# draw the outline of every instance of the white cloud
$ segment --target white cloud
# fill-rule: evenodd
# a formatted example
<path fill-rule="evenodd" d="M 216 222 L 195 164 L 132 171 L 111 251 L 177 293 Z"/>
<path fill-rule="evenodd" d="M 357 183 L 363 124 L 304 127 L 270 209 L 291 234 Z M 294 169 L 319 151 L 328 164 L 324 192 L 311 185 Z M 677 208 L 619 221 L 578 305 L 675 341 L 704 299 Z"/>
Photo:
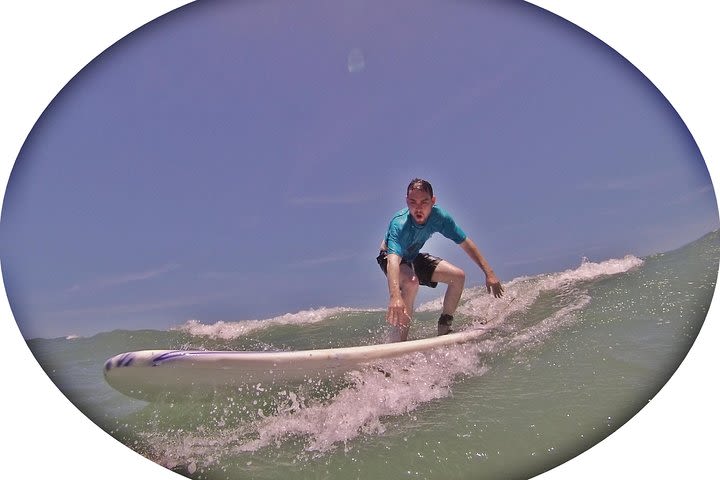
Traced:
<path fill-rule="evenodd" d="M 646 175 L 624 176 L 612 179 L 594 180 L 579 184 L 578 188 L 582 190 L 595 191 L 639 191 L 649 189 L 657 189 L 662 188 L 673 183 L 677 177 L 677 173 L 669 170 L 665 170 Z"/>
<path fill-rule="evenodd" d="M 172 263 L 163 266 L 139 272 L 126 273 L 97 278 L 88 281 L 84 283 L 79 283 L 72 286 L 66 291 L 73 293 L 88 291 L 93 291 L 107 288 L 146 280 L 157 277 L 179 268 L 178 264 Z"/>

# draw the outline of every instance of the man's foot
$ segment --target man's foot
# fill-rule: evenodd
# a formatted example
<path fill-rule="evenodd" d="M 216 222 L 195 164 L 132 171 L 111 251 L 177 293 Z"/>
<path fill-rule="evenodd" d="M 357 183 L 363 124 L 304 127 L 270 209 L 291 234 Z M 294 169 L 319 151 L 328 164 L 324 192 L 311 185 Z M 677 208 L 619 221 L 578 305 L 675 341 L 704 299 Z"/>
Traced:
<path fill-rule="evenodd" d="M 444 325 L 438 325 L 438 336 L 447 335 L 445 334 L 453 333 L 453 331 L 450 326 Z"/>
<path fill-rule="evenodd" d="M 446 314 L 442 314 L 438 321 L 438 336 L 445 335 L 453 332 L 452 327 L 451 329 L 452 324 L 453 316 Z"/>

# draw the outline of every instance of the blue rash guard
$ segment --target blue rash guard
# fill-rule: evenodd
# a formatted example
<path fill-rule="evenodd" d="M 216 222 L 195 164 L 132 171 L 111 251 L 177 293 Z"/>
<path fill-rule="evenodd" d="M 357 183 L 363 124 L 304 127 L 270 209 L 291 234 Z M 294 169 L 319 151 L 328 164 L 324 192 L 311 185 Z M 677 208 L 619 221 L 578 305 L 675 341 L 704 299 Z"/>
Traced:
<path fill-rule="evenodd" d="M 450 214 L 438 206 L 434 205 L 428 218 L 424 225 L 417 224 L 409 213 L 409 209 L 405 208 L 396 213 L 390 222 L 385 239 L 388 254 L 398 254 L 404 261 L 412 262 L 418 254 L 421 248 L 432 235 L 437 232 L 458 244 L 462 243 L 467 237 L 463 230 L 457 225 Z"/>

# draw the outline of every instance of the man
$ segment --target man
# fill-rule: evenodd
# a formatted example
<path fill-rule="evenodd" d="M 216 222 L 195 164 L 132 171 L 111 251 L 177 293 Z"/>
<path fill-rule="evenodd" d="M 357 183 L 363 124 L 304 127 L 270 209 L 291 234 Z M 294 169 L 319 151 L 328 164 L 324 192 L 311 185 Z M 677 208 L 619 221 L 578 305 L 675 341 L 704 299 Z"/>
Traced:
<path fill-rule="evenodd" d="M 406 341 L 413 312 L 415 298 L 420 284 L 435 288 L 439 282 L 447 284 L 447 289 L 444 297 L 442 313 L 438 321 L 438 336 L 450 333 L 454 313 L 457 307 L 464 287 L 465 277 L 464 271 L 443 259 L 419 251 L 432 234 L 438 232 L 458 244 L 485 274 L 487 291 L 497 298 L 503 297 L 503 287 L 476 245 L 455 222 L 450 214 L 436 205 L 436 201 L 431 184 L 425 180 L 413 179 L 408 186 L 406 194 L 407 207 L 396 213 L 390 222 L 377 262 L 387 277 L 390 299 L 386 319 L 395 329 L 400 341 Z"/>

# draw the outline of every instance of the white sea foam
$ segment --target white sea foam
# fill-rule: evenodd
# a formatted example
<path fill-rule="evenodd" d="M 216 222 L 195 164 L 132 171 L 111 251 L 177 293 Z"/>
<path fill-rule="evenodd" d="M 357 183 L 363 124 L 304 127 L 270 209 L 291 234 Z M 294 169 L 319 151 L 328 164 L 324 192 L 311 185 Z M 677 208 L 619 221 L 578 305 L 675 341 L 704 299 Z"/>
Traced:
<path fill-rule="evenodd" d="M 465 289 L 463 296 L 463 301 L 456 312 L 485 322 L 496 317 L 501 313 L 505 315 L 524 310 L 534 303 L 540 294 L 544 292 L 570 288 L 579 283 L 617 274 L 629 271 L 643 264 L 643 260 L 629 255 L 621 259 L 611 259 L 599 263 L 589 262 L 585 258 L 578 268 L 556 273 L 527 277 L 518 277 L 504 285 L 505 293 L 503 299 L 499 300 L 487 294 L 484 286 Z M 421 304 L 417 309 L 418 312 L 431 311 L 439 311 L 442 307 L 442 297 Z"/>
<path fill-rule="evenodd" d="M 422 405 L 451 395 L 453 383 L 459 375 L 482 375 L 489 369 L 483 365 L 481 355 L 489 345 L 466 344 L 443 348 L 427 353 L 419 353 L 381 362 L 371 367 L 349 373 L 347 377 L 351 385 L 341 390 L 331 398 L 313 398 L 302 392 L 302 388 L 295 392 L 286 390 L 275 394 L 276 412 L 268 416 L 257 410 L 253 420 L 231 429 L 221 429 L 215 432 L 187 433 L 178 436 L 155 432 L 144 436 L 156 449 L 157 462 L 170 467 L 213 464 L 224 454 L 236 455 L 245 452 L 255 452 L 294 439 L 303 441 L 302 451 L 320 455 L 339 447 L 350 448 L 349 442 L 359 436 L 385 434 L 388 419 L 411 414 Z M 257 408 L 253 402 L 248 411 Z"/>
<path fill-rule="evenodd" d="M 336 307 L 332 308 L 320 307 L 322 308 L 301 311 L 294 313 L 289 313 L 273 318 L 258 320 L 222 321 L 211 324 L 204 324 L 197 320 L 193 319 L 178 327 L 173 328 L 193 335 L 224 339 L 234 339 L 255 331 L 278 325 L 298 325 L 319 323 L 333 316 L 345 313 L 354 312 L 360 310 L 346 307 Z"/>
<path fill-rule="evenodd" d="M 295 409 L 262 419 L 253 425 L 256 438 L 241 443 L 235 448 L 239 451 L 254 451 L 277 443 L 290 437 L 301 437 L 306 439 L 305 451 L 325 452 L 348 442 L 360 435 L 382 433 L 386 430 L 382 418 L 408 414 L 424 404 L 450 395 L 452 382 L 458 374 L 480 374 L 485 373 L 478 362 L 477 346 L 467 345 L 442 349 L 431 353 L 410 355 L 399 359 L 383 362 L 374 368 L 351 372 L 352 386 L 343 390 L 328 403 L 312 402 L 304 408 Z"/>

